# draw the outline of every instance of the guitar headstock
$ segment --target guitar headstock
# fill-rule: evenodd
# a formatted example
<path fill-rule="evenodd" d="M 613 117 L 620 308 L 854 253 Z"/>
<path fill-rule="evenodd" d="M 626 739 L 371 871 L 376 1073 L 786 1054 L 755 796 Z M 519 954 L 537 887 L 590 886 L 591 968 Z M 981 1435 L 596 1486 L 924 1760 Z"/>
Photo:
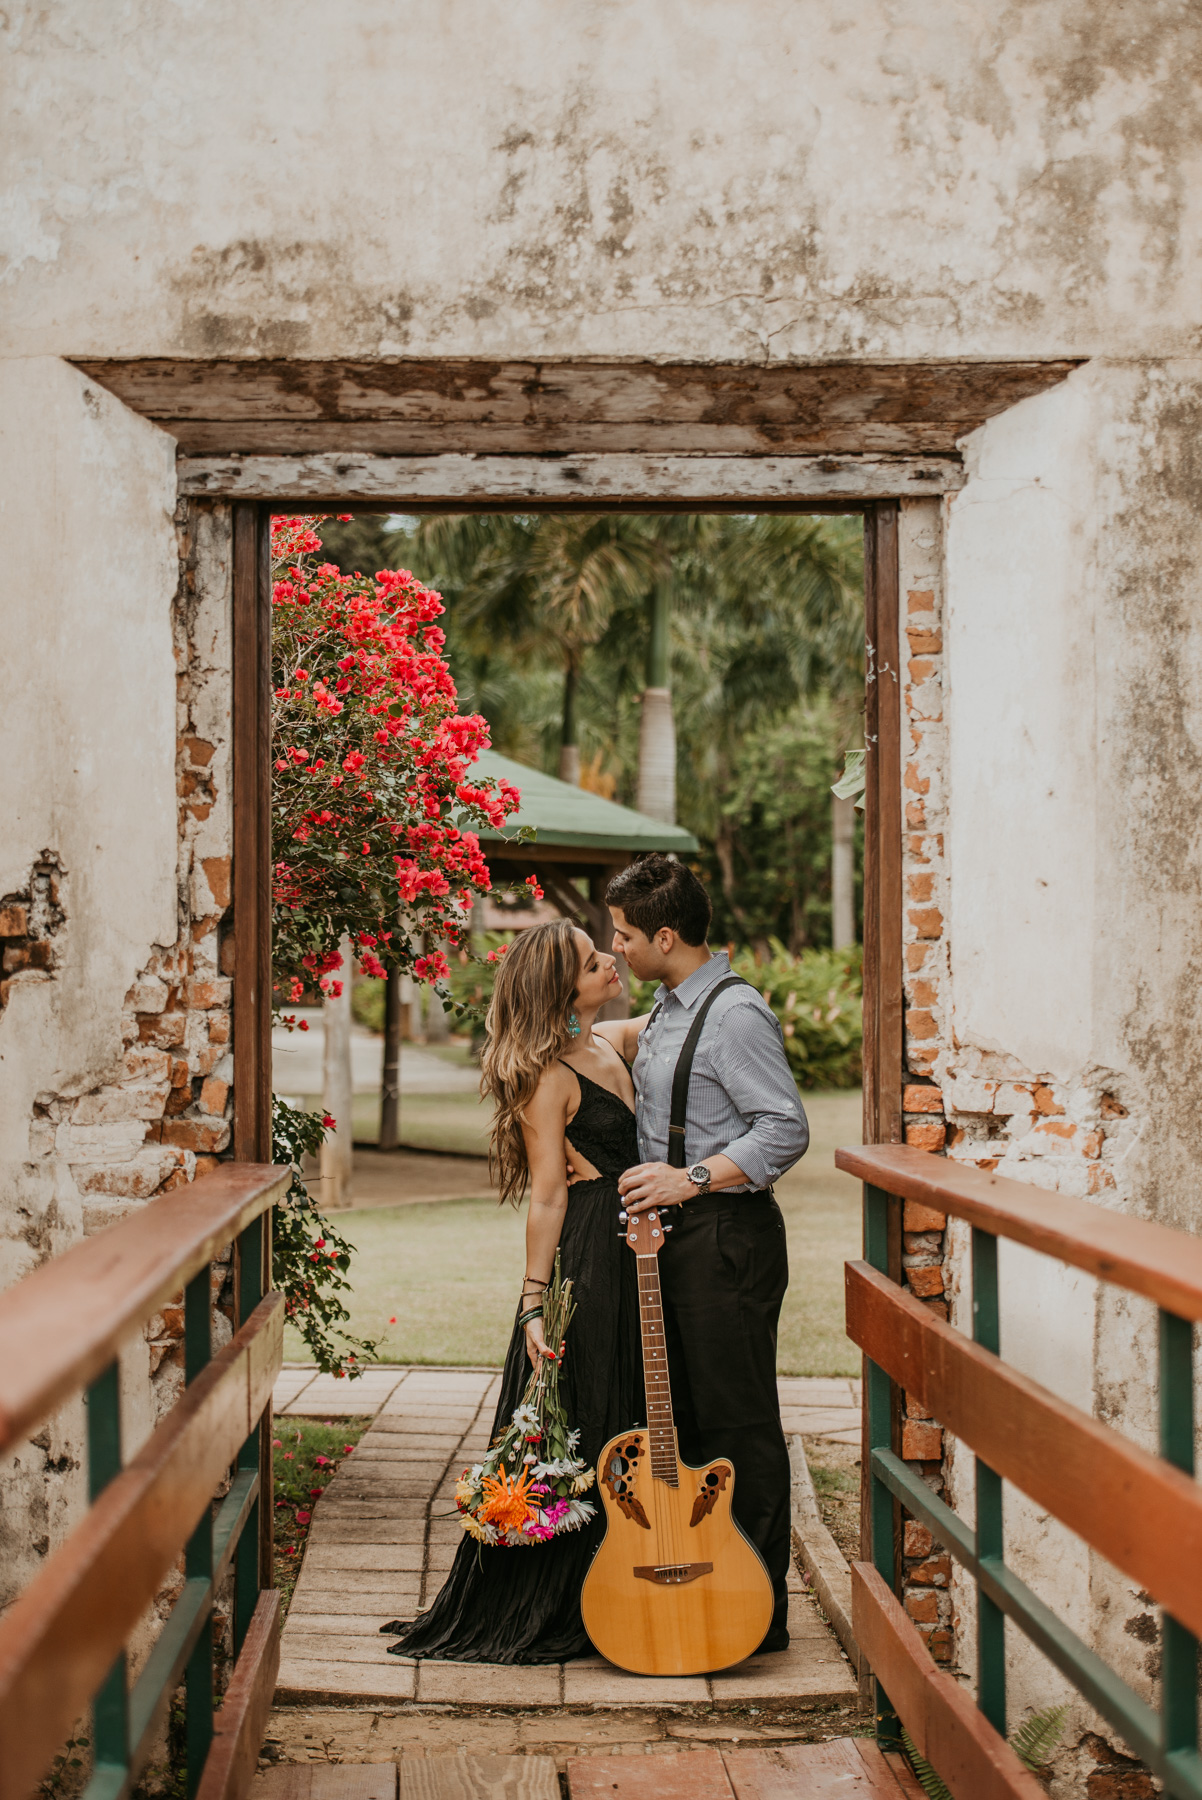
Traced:
<path fill-rule="evenodd" d="M 619 1216 L 624 1224 L 623 1236 L 636 1255 L 658 1255 L 664 1244 L 666 1232 L 672 1229 L 671 1223 L 665 1224 L 662 1210 L 657 1207 L 645 1212 L 627 1214 L 623 1212 Z"/>

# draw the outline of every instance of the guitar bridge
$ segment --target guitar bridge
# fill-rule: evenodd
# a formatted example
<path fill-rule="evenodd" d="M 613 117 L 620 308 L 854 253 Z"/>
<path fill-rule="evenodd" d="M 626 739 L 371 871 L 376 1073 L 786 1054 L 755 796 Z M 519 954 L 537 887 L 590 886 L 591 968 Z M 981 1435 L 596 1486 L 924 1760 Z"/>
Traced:
<path fill-rule="evenodd" d="M 683 1585 L 713 1571 L 713 1562 L 694 1562 L 669 1565 L 651 1565 L 635 1566 L 632 1571 L 635 1577 L 663 1585 Z"/>

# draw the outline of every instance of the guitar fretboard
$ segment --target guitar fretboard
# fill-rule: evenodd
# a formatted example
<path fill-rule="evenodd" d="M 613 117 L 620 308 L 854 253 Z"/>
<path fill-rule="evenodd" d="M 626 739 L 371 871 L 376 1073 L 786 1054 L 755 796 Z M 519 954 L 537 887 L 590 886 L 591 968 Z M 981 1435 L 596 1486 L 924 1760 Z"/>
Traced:
<path fill-rule="evenodd" d="M 679 1486 L 673 1414 L 669 1379 L 658 1263 L 656 1255 L 638 1255 L 637 1260 L 639 1298 L 652 1477 L 672 1487 Z"/>

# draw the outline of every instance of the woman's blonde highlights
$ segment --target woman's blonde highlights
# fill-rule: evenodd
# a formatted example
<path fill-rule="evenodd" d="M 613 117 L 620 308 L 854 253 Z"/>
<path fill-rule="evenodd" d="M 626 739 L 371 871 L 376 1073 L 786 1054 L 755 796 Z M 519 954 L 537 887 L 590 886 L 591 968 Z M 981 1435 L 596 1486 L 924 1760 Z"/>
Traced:
<path fill-rule="evenodd" d="M 481 1057 L 482 1090 L 494 1098 L 495 1108 L 490 1135 L 489 1168 L 502 1200 L 518 1206 L 529 1182 L 529 1164 L 522 1125 L 525 1111 L 545 1070 L 561 1056 L 572 1039 L 571 1017 L 580 975 L 580 961 L 574 926 L 563 918 L 520 932 L 501 961 L 486 1018 L 486 1038 Z"/>

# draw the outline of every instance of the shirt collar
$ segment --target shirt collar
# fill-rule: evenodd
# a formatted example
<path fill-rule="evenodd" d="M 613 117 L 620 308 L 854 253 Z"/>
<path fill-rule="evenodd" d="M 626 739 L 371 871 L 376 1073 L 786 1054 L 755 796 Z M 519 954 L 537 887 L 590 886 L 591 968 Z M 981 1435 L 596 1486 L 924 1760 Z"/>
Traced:
<path fill-rule="evenodd" d="M 691 1010 L 695 1003 L 714 983 L 730 973 L 729 953 L 724 950 L 713 954 L 708 963 L 704 964 L 674 989 L 670 990 L 661 984 L 657 990 L 656 999 L 662 1003 L 669 997 L 675 998 L 684 1009 Z"/>

